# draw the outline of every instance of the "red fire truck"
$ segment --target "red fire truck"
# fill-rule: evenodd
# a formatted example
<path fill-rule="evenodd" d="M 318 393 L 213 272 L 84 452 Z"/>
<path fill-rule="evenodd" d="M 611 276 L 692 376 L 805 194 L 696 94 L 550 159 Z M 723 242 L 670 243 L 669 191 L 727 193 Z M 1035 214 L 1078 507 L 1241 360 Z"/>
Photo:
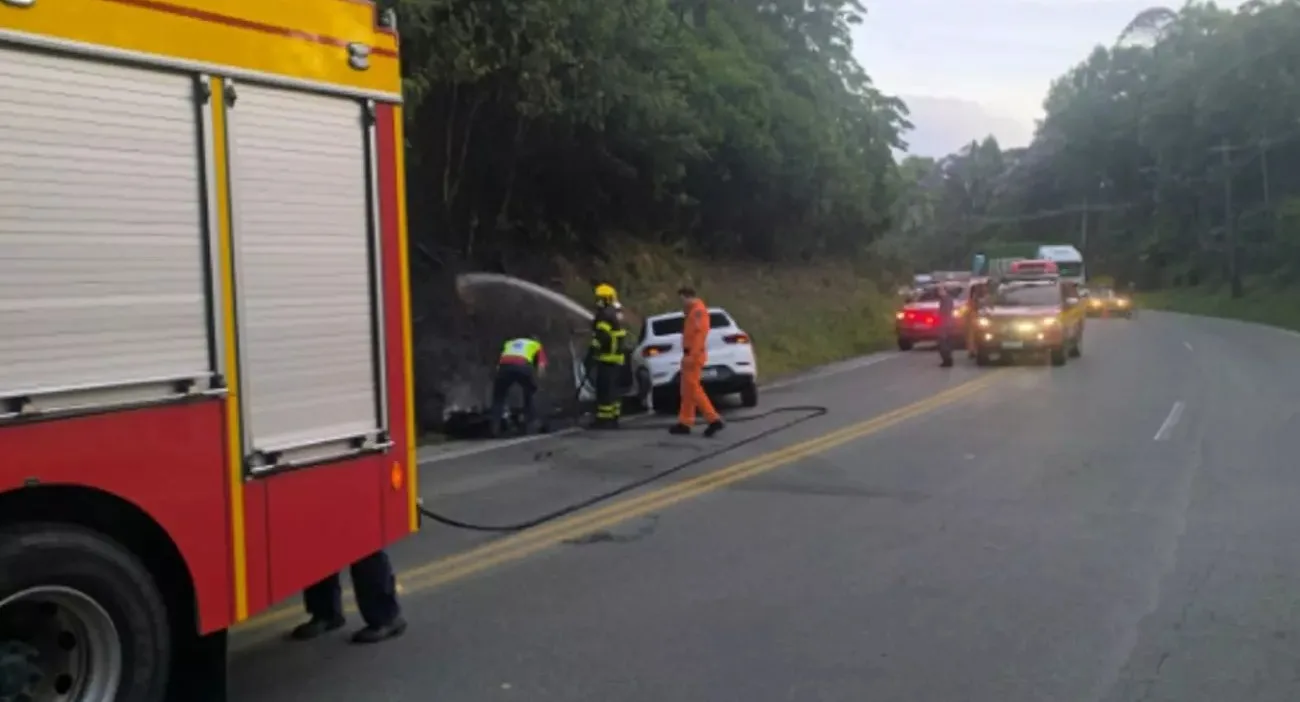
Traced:
<path fill-rule="evenodd" d="M 398 42 L 392 18 L 362 0 L 75 0 L 0 0 L 0 701 L 156 702 L 168 695 L 191 702 L 202 698 L 177 686 L 224 666 L 225 631 L 355 560 L 415 531 L 417 523 Z"/>

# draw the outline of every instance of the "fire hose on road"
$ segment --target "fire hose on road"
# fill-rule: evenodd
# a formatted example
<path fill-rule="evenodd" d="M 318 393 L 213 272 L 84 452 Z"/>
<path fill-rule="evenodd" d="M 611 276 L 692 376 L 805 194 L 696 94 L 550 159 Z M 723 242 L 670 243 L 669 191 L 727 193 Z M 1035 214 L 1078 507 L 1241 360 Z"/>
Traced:
<path fill-rule="evenodd" d="M 457 528 L 483 532 L 505 533 L 522 531 L 566 516 L 625 494 L 667 478 L 679 472 L 772 436 L 828 414 L 829 408 L 816 405 L 790 405 L 771 409 L 761 413 L 727 419 L 729 424 L 752 422 L 779 415 L 790 414 L 799 415 L 792 419 L 754 434 L 703 453 L 644 477 L 630 481 L 614 489 L 605 491 L 557 509 L 520 522 L 494 525 L 469 522 L 441 514 L 425 507 L 422 502 L 419 508 L 422 515 L 438 523 Z M 624 431 L 656 430 L 661 431 L 665 428 L 658 425 L 646 425 L 635 428 L 629 428 Z"/>
<path fill-rule="evenodd" d="M 667 478 L 682 471 L 826 415 L 830 412 L 827 407 L 816 405 L 792 405 L 774 408 L 760 413 L 726 419 L 729 424 L 753 422 L 780 415 L 796 415 L 791 419 L 736 441 L 730 442 L 654 473 L 526 520 L 505 524 L 484 524 L 471 522 L 445 515 L 428 508 L 420 500 L 419 511 L 423 516 L 437 523 L 456 528 L 482 532 L 508 533 L 521 531 L 547 523 L 610 500 Z M 566 311 L 589 321 L 593 314 L 573 300 L 557 292 L 524 280 L 496 273 L 469 273 L 458 276 L 457 287 L 463 296 L 470 288 L 482 285 L 502 285 L 530 293 L 553 302 Z M 580 399 L 583 388 L 588 386 L 585 368 L 581 369 L 575 353 L 575 398 Z M 664 431 L 663 425 L 648 424 L 634 428 L 626 428 L 622 431 Z"/>

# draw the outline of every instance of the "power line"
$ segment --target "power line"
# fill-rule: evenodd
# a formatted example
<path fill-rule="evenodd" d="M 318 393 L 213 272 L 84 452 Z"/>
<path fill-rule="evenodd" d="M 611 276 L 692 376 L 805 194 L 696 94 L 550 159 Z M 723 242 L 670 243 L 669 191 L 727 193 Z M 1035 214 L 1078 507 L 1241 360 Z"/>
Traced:
<path fill-rule="evenodd" d="M 995 217 L 983 217 L 973 218 L 972 222 L 982 227 L 1000 224 L 1011 224 L 1044 219 L 1073 214 L 1106 212 L 1126 210 L 1134 207 L 1134 203 L 1123 202 L 1106 204 L 1083 203 L 1052 210 L 1044 210 L 1018 215 Z"/>

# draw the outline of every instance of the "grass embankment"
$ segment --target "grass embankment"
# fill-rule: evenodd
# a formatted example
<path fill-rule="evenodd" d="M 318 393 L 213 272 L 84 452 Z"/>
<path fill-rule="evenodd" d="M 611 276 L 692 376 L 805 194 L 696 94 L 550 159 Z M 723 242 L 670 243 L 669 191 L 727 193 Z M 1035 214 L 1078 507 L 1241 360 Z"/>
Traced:
<path fill-rule="evenodd" d="M 692 283 L 708 305 L 726 308 L 753 338 L 762 376 L 766 379 L 893 346 L 893 316 L 898 303 L 847 263 L 762 265 L 733 263 L 706 263 L 657 246 L 631 245 L 603 264 L 587 266 L 561 264 L 569 295 L 582 302 L 590 298 L 589 279 L 594 276 L 606 278 L 619 290 L 622 302 L 635 315 L 652 315 L 681 308 L 675 291 L 684 283 Z"/>
<path fill-rule="evenodd" d="M 1206 316 L 1236 319 L 1267 324 L 1300 331 L 1300 290 L 1273 287 L 1249 286 L 1243 298 L 1231 299 L 1227 288 L 1177 288 L 1140 294 L 1137 301 L 1144 307 Z"/>

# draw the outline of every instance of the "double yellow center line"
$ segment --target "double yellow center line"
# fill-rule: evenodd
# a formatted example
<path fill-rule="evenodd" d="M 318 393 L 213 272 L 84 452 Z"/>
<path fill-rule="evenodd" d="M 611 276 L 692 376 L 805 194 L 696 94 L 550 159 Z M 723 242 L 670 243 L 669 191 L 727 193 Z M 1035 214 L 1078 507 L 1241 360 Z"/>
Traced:
<path fill-rule="evenodd" d="M 530 556 L 563 541 L 583 536 L 638 517 L 657 512 L 676 504 L 879 432 L 910 419 L 933 411 L 976 393 L 996 381 L 996 372 L 962 384 L 913 404 L 815 438 L 711 472 L 596 509 L 534 528 L 403 572 L 399 576 L 404 593 L 432 589 L 473 575 L 505 563 Z M 241 629 L 261 629 L 285 620 L 303 616 L 296 608 L 278 609 L 250 622 Z"/>

